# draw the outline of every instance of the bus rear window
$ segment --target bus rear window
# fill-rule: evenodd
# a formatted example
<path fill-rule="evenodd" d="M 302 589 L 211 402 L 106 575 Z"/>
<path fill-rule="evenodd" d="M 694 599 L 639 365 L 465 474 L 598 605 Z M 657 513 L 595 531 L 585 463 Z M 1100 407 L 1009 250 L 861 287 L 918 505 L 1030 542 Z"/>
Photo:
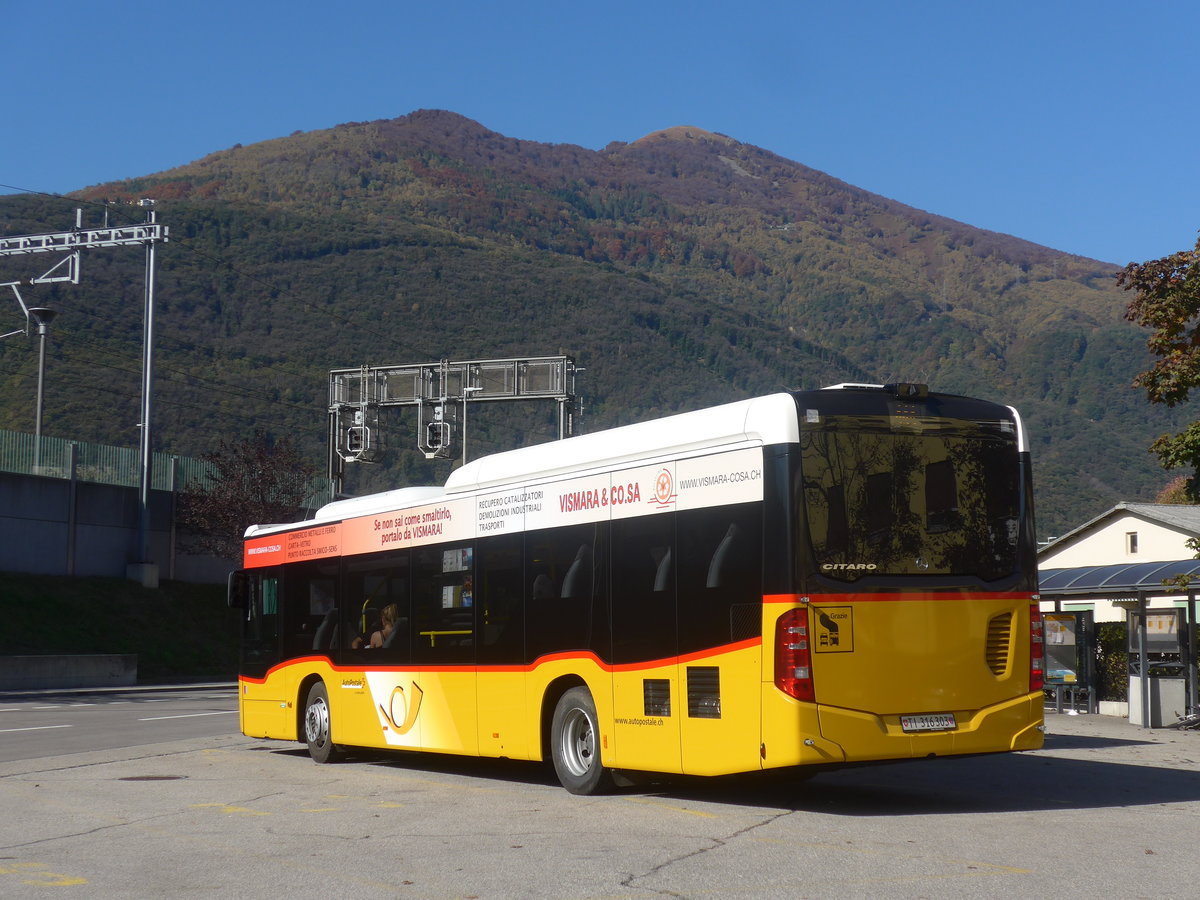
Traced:
<path fill-rule="evenodd" d="M 797 506 L 805 520 L 799 533 L 806 535 L 817 574 L 849 583 L 867 576 L 965 576 L 991 582 L 1017 572 L 1021 491 L 1015 430 L 1010 422 L 976 422 L 940 419 L 916 423 L 883 416 L 824 416 L 816 429 L 806 429 L 801 436 L 803 479 Z"/>

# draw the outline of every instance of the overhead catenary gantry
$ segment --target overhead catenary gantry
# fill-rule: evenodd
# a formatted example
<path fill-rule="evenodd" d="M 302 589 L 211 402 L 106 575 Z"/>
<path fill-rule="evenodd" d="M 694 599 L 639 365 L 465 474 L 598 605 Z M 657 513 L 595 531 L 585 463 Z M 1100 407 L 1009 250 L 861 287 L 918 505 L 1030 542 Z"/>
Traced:
<path fill-rule="evenodd" d="M 28 330 L 32 315 L 18 287 L 65 282 L 79 285 L 81 252 L 85 250 L 142 245 L 146 248 L 141 415 L 139 452 L 141 473 L 139 520 L 138 558 L 129 567 L 130 575 L 150 587 L 157 586 L 157 569 L 150 561 L 148 521 L 149 492 L 152 481 L 150 468 L 152 464 L 151 435 L 154 288 L 155 278 L 155 249 L 157 244 L 168 240 L 168 228 L 156 221 L 155 200 L 143 198 L 135 204 L 146 210 L 146 220 L 141 224 L 84 229 L 81 223 L 83 211 L 76 209 L 76 226 L 72 230 L 27 235 L 0 237 L 0 258 L 47 253 L 66 254 L 41 274 L 0 283 L 0 287 L 11 287 L 25 320 L 25 328 L 0 334 L 2 338 Z"/>
<path fill-rule="evenodd" d="M 76 210 L 76 226 L 73 230 L 17 236 L 0 236 L 0 257 L 47 253 L 66 254 L 40 275 L 28 276 L 14 281 L 0 282 L 0 287 L 12 288 L 26 321 L 26 330 L 28 326 L 28 309 L 19 291 L 18 286 L 66 282 L 79 285 L 81 250 L 138 245 L 148 246 L 168 240 L 168 227 L 156 222 L 152 200 L 143 200 L 138 204 L 148 209 L 147 222 L 138 225 L 82 229 L 81 224 L 82 210 Z M 10 332 L 2 336 L 18 333 Z"/>
<path fill-rule="evenodd" d="M 467 455 L 467 403 L 508 401 L 551 400 L 559 404 L 559 438 L 573 434 L 576 405 L 574 359 L 566 356 L 431 362 L 377 367 L 368 366 L 331 370 L 329 385 L 329 476 L 340 494 L 346 462 L 376 462 L 387 443 L 380 425 L 380 411 L 386 407 L 411 406 L 417 407 L 416 444 L 427 458 L 448 458 L 459 450 L 465 462 Z"/>

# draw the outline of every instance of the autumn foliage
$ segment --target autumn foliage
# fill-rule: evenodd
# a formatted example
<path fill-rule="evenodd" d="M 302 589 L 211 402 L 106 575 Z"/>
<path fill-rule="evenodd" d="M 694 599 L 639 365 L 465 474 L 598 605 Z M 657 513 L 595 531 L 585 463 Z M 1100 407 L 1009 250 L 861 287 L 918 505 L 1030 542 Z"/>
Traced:
<path fill-rule="evenodd" d="M 273 441 L 261 428 L 251 438 L 230 444 L 221 439 L 218 450 L 202 457 L 211 469 L 208 484 L 191 483 L 181 496 L 180 521 L 192 534 L 196 548 L 229 559 L 240 559 L 242 536 L 249 525 L 294 521 L 303 515 L 302 507 L 316 473 L 314 465 L 302 456 L 288 436 Z"/>
<path fill-rule="evenodd" d="M 1127 318 L 1152 330 L 1147 346 L 1159 358 L 1152 368 L 1140 374 L 1133 383 L 1145 388 L 1150 402 L 1173 407 L 1187 400 L 1191 389 L 1200 386 L 1200 243 L 1199 239 L 1195 248 L 1143 263 L 1130 263 L 1117 276 L 1118 285 L 1137 292 L 1128 307 Z M 1192 422 L 1179 434 L 1161 436 L 1150 446 L 1165 468 L 1189 467 L 1193 471 L 1188 479 L 1187 492 L 1193 502 L 1200 500 L 1200 422 Z"/>

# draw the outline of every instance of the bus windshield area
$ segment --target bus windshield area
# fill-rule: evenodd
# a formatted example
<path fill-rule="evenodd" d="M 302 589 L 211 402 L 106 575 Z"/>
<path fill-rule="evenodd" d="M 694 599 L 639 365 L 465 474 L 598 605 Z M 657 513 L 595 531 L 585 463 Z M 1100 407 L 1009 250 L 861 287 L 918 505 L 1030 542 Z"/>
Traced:
<path fill-rule="evenodd" d="M 801 433 L 802 481 L 796 503 L 817 574 L 839 581 L 853 582 L 869 576 L 962 576 L 990 582 L 1010 576 L 1019 570 L 1021 484 L 1016 429 L 1012 420 L 978 421 L 907 415 L 834 415 L 810 423 Z"/>

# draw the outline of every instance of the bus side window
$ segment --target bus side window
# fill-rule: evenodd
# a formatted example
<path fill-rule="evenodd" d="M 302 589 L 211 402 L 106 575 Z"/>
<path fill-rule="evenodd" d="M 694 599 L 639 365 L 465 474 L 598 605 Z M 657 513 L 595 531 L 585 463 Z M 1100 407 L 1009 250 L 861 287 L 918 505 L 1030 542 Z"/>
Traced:
<path fill-rule="evenodd" d="M 473 548 L 468 546 L 415 550 L 413 561 L 413 657 L 416 662 L 468 662 L 474 659 L 474 583 Z"/>
<path fill-rule="evenodd" d="M 280 579 L 278 568 L 247 573 L 245 585 L 242 646 L 241 653 L 243 674 L 261 677 L 270 666 L 279 661 L 279 631 L 278 600 Z"/>
<path fill-rule="evenodd" d="M 724 535 L 714 551 L 708 567 L 706 582 L 706 588 L 719 588 L 734 582 L 734 569 L 738 563 L 738 541 L 739 531 L 736 523 L 730 523 Z"/>
<path fill-rule="evenodd" d="M 526 658 L 530 662 L 550 652 L 591 649 L 607 657 L 607 616 L 603 593 L 604 527 L 596 523 L 528 533 L 526 537 L 526 576 L 528 580 L 526 614 Z"/>
<path fill-rule="evenodd" d="M 658 557 L 653 588 L 653 592 L 662 593 L 671 590 L 674 586 L 674 571 L 672 553 L 672 548 L 668 546 L 655 553 Z"/>
<path fill-rule="evenodd" d="M 476 660 L 480 663 L 517 664 L 523 662 L 524 644 L 524 607 L 522 595 L 523 570 L 522 553 L 523 535 L 513 534 L 484 538 L 477 544 L 475 602 L 478 620 Z"/>
<path fill-rule="evenodd" d="M 394 550 L 374 555 L 347 559 L 344 570 L 342 588 L 347 617 L 343 622 L 339 643 L 344 649 L 344 659 L 358 663 L 391 664 L 410 661 L 410 626 L 411 618 L 409 582 L 410 556 L 408 550 Z M 383 611 L 393 607 L 394 622 L 391 631 L 383 635 Z M 372 635 L 380 633 L 381 647 L 370 647 Z"/>
<path fill-rule="evenodd" d="M 227 580 L 227 605 L 231 608 L 247 610 L 251 601 L 251 593 L 253 589 L 254 580 L 258 576 L 244 570 L 237 570 L 229 573 Z"/>
<path fill-rule="evenodd" d="M 660 514 L 615 521 L 611 524 L 612 548 L 611 554 L 613 659 L 615 663 L 640 662 L 676 655 L 676 569 L 674 565 L 675 515 L 671 513 Z"/>
<path fill-rule="evenodd" d="M 328 611 L 316 630 L 312 646 L 312 650 L 326 650 L 337 646 L 339 630 L 338 625 L 338 609 L 334 607 Z"/>
<path fill-rule="evenodd" d="M 754 637 L 761 631 L 761 605 L 762 531 L 760 510 L 757 504 L 739 504 L 678 513 L 679 593 L 679 631 L 680 653 L 692 652 Z"/>
<path fill-rule="evenodd" d="M 562 599 L 577 599 L 590 597 L 592 580 L 592 554 L 590 545 L 585 543 L 579 546 L 575 558 L 568 569 L 563 580 L 563 585 L 560 595 Z"/>
<path fill-rule="evenodd" d="M 296 564 L 285 568 L 283 586 L 284 593 L 282 634 L 284 659 L 308 655 L 313 652 L 317 632 L 331 610 L 336 607 L 339 563 L 336 559 Z"/>

